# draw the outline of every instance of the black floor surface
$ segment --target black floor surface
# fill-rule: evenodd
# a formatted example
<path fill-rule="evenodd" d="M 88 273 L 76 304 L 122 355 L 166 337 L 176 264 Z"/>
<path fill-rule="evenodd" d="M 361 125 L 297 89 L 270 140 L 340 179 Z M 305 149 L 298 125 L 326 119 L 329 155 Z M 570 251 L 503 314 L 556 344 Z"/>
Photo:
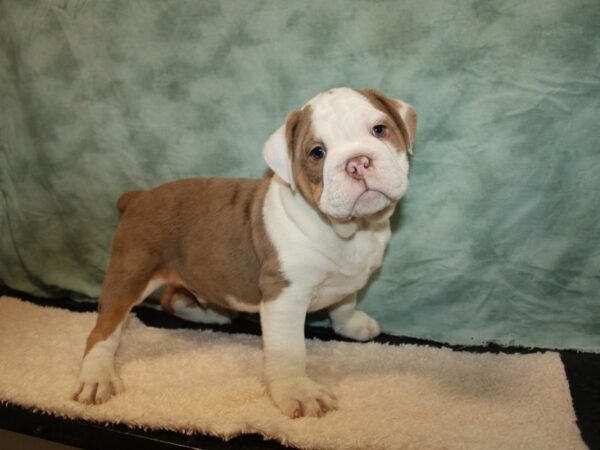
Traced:
<path fill-rule="evenodd" d="M 147 431 L 120 426 L 106 426 L 80 420 L 64 419 L 26 409 L 15 405 L 0 405 L 0 427 L 9 430 L 83 448 L 96 449 L 114 448 L 141 449 L 204 449 L 209 450 L 232 449 L 280 449 L 285 448 L 276 442 L 264 440 L 260 435 L 243 435 L 226 442 L 218 438 L 199 435 L 190 436 L 168 431 Z M 559 351 L 569 382 L 579 428 L 583 438 L 590 449 L 600 450 L 600 354 L 583 353 L 572 351 Z M 187 322 L 152 308 L 141 306 L 133 309 L 138 318 L 148 326 L 167 328 L 211 329 L 217 331 L 260 335 L 260 327 L 257 321 L 242 318 L 229 325 L 203 325 Z M 482 346 L 455 346 L 419 339 L 381 334 L 374 341 L 394 345 L 411 344 L 450 348 L 457 351 L 500 353 L 533 353 L 545 349 L 532 349 L 516 347 L 503 347 L 493 344 Z M 95 311 L 95 303 L 83 303 L 64 298 L 48 300 L 36 298 L 24 293 L 0 287 L 0 295 L 9 295 L 46 306 L 62 307 L 74 311 Z M 306 337 L 324 340 L 348 340 L 334 334 L 330 328 L 306 326 Z"/>

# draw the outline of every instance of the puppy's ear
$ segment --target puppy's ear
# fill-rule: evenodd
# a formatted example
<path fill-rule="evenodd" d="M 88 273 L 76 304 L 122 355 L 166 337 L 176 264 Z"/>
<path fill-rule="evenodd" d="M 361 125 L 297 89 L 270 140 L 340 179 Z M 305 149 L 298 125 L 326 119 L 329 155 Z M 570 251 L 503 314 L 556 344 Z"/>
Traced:
<path fill-rule="evenodd" d="M 269 167 L 283 180 L 290 185 L 293 191 L 295 188 L 295 184 L 292 171 L 291 156 L 287 146 L 286 135 L 286 125 L 283 125 L 270 136 L 263 148 L 263 156 Z"/>
<path fill-rule="evenodd" d="M 414 108 L 410 104 L 398 99 L 395 99 L 391 101 L 396 104 L 398 112 L 400 116 L 405 123 L 408 134 L 409 139 L 408 146 L 409 146 L 408 150 L 409 154 L 413 155 L 413 151 L 414 143 L 416 138 L 417 126 L 417 114 Z"/>
<path fill-rule="evenodd" d="M 272 134 L 263 147 L 263 156 L 269 167 L 295 191 L 296 185 L 293 173 L 292 164 L 296 132 L 302 115 L 302 111 L 294 111 L 288 115 L 287 119 L 285 124 Z"/>
<path fill-rule="evenodd" d="M 412 105 L 398 99 L 390 99 L 382 93 L 374 89 L 364 89 L 358 91 L 364 95 L 373 103 L 388 113 L 398 126 L 406 143 L 409 154 L 413 154 L 414 143 L 416 138 L 417 124 L 417 114 Z"/>

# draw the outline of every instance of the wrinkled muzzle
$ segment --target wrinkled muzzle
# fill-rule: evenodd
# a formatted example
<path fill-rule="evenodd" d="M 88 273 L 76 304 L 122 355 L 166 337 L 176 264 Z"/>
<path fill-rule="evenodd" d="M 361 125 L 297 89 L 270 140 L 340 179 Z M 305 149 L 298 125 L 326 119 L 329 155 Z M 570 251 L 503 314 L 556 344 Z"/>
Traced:
<path fill-rule="evenodd" d="M 406 153 L 385 151 L 375 152 L 371 151 L 351 154 L 345 157 L 327 161 L 324 170 L 324 187 L 319 203 L 319 207 L 324 214 L 337 220 L 345 220 L 373 215 L 398 202 L 406 192 L 408 185 L 408 171 L 409 165 Z"/>

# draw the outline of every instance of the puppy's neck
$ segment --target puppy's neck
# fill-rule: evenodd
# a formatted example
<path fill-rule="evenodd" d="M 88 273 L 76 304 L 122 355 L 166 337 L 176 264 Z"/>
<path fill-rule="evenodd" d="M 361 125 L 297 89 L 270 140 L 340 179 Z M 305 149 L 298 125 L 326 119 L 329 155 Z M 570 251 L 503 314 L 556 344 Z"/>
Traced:
<path fill-rule="evenodd" d="M 345 221 L 340 221 L 333 219 L 329 219 L 331 226 L 336 234 L 340 237 L 344 239 L 349 239 L 354 236 L 360 227 L 360 222 L 356 219 L 352 219 Z"/>
<path fill-rule="evenodd" d="M 344 221 L 340 221 L 335 219 L 329 218 L 329 221 L 333 229 L 338 236 L 344 239 L 350 239 L 360 230 L 367 230 L 378 231 L 378 230 L 389 226 L 389 220 L 395 209 L 395 204 L 394 204 L 373 215 L 359 218 L 354 218 Z"/>

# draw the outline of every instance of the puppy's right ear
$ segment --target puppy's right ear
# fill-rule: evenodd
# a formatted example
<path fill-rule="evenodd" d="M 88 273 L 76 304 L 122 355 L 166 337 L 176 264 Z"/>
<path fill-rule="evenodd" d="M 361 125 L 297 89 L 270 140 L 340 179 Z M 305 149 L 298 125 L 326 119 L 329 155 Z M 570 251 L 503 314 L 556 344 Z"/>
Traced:
<path fill-rule="evenodd" d="M 286 133 L 286 125 L 283 125 L 270 136 L 263 148 L 263 156 L 269 167 L 283 180 L 291 186 L 292 190 L 295 190 L 295 184 L 292 171 L 291 156 L 287 146 Z"/>
<path fill-rule="evenodd" d="M 302 115 L 301 111 L 294 111 L 288 115 L 286 123 L 272 134 L 263 147 L 263 156 L 269 167 L 283 180 L 290 185 L 292 191 L 295 191 L 296 185 L 293 174 L 292 165 L 293 154 L 296 130 Z"/>

